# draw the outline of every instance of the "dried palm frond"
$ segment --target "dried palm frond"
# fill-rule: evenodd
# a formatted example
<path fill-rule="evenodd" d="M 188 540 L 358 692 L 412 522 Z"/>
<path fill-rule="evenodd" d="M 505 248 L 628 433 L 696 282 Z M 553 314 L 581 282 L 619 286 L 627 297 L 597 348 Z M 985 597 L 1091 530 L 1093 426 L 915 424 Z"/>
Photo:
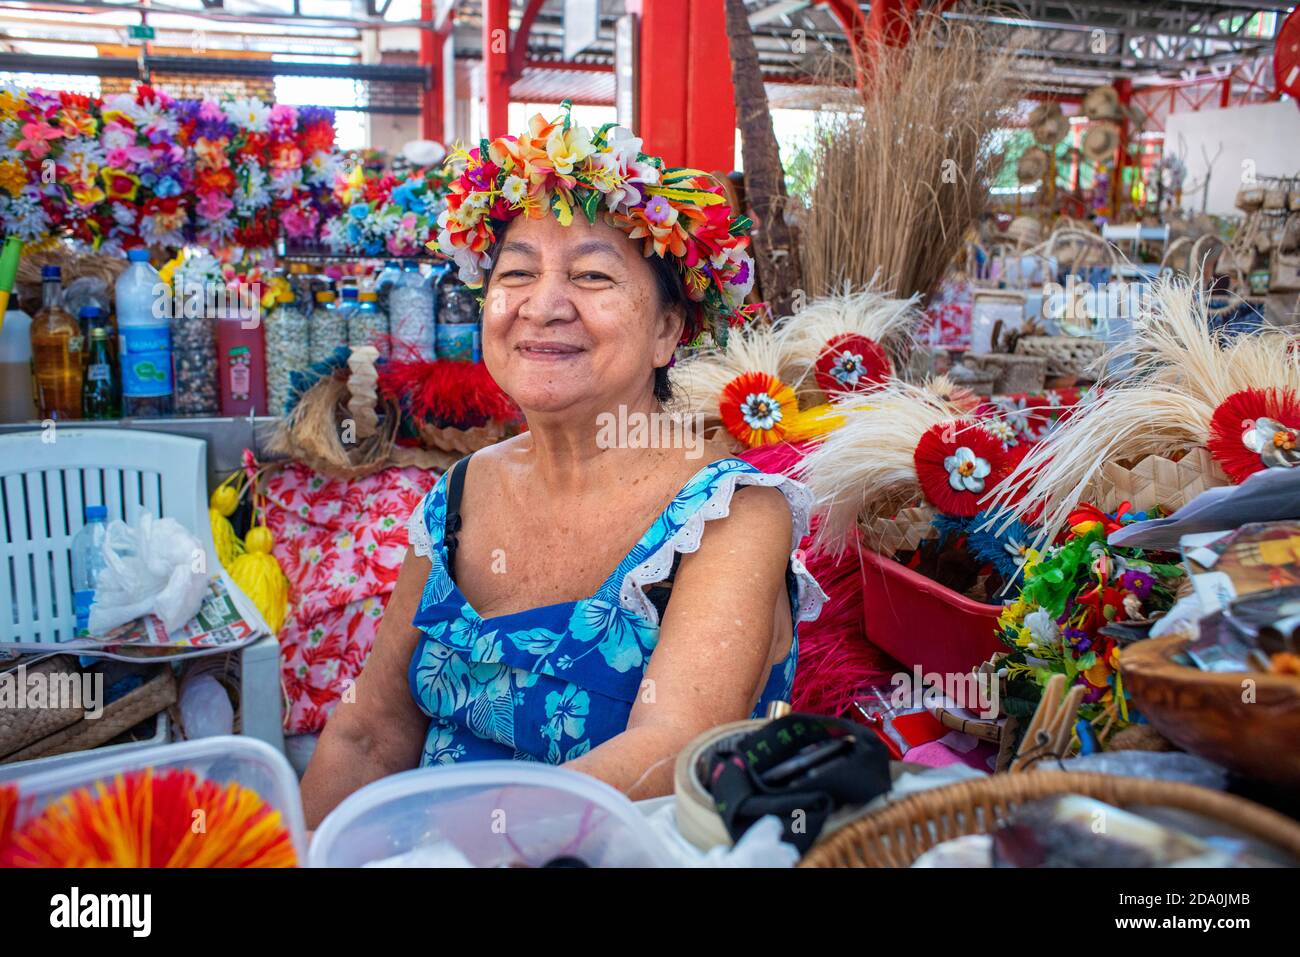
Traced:
<path fill-rule="evenodd" d="M 820 521 L 817 544 L 837 554 L 845 550 L 857 525 L 892 516 L 921 500 L 921 490 L 914 459 L 917 443 L 930 427 L 961 417 L 962 412 L 927 389 L 897 381 L 871 394 L 847 396 L 838 406 L 845 419 L 841 426 L 830 434 L 807 456 L 797 474 L 815 494 Z"/>
<path fill-rule="evenodd" d="M 937 16 L 923 16 L 908 43 L 898 48 L 881 42 L 868 52 L 873 72 L 859 83 L 857 100 L 845 111 L 820 113 L 814 141 L 811 207 L 801 234 L 804 281 L 814 296 L 831 292 L 842 283 L 866 284 L 879 272 L 882 284 L 902 297 L 930 294 L 959 250 L 965 234 L 989 204 L 990 188 L 1004 161 L 996 145 L 999 131 L 1011 125 L 1022 75 L 1009 51 L 1025 44 L 1007 42 L 1003 28 L 946 21 Z"/>

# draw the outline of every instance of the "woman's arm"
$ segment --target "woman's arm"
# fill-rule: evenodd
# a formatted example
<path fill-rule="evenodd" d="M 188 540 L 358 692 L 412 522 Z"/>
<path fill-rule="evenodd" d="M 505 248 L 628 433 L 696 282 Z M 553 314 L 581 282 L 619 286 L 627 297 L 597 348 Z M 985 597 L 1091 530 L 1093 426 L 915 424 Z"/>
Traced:
<path fill-rule="evenodd" d="M 788 504 L 778 489 L 750 485 L 735 492 L 728 517 L 708 522 L 699 550 L 682 557 L 658 641 L 625 731 L 564 766 L 600 778 L 635 799 L 671 794 L 675 756 L 697 735 L 717 725 L 749 717 L 765 683 L 776 640 L 790 637 L 791 619 L 785 576 L 791 549 L 792 520 Z"/>
<path fill-rule="evenodd" d="M 308 829 L 314 829 L 328 812 L 355 790 L 381 777 L 416 767 L 429 721 L 416 704 L 407 683 L 407 670 L 420 633 L 411 624 L 430 570 L 430 559 L 408 552 L 385 610 L 371 654 L 350 694 L 345 694 L 325 726 L 300 786 Z"/>

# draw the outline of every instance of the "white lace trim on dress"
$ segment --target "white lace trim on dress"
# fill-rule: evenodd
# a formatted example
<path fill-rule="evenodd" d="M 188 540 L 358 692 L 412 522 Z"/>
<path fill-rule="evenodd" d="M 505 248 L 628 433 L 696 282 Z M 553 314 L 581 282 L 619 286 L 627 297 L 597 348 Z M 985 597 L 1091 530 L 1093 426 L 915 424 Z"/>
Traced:
<path fill-rule="evenodd" d="M 808 533 L 813 504 L 813 494 L 806 486 L 786 476 L 757 472 L 736 471 L 725 474 L 706 502 L 692 513 L 683 526 L 644 561 L 625 574 L 619 596 L 621 607 L 659 625 L 658 613 L 645 592 L 645 587 L 665 580 L 672 569 L 675 553 L 687 554 L 698 551 L 706 522 L 728 516 L 731 500 L 738 485 L 759 485 L 779 488 L 789 504 L 793 516 L 791 566 L 797 582 L 797 621 L 809 621 L 818 617 L 827 597 L 795 553 L 800 541 Z"/>
<path fill-rule="evenodd" d="M 426 500 L 431 491 L 420 499 L 408 520 L 407 527 L 409 545 L 415 556 L 432 557 L 432 546 L 429 532 L 425 523 L 425 512 Z"/>

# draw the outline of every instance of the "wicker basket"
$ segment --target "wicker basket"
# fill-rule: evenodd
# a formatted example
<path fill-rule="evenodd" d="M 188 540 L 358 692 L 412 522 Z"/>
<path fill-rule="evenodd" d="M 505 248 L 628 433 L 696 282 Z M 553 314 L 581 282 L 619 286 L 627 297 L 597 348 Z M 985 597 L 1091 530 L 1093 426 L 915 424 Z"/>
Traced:
<path fill-rule="evenodd" d="M 1049 362 L 1046 358 L 1038 356 L 994 353 L 968 355 L 967 360 L 983 371 L 992 372 L 996 375 L 992 388 L 995 394 L 1021 393 L 1037 393 L 1043 390 Z"/>
<path fill-rule="evenodd" d="M 417 426 L 421 443 L 426 447 L 465 455 L 497 443 L 505 437 L 506 431 L 502 424 L 494 422 L 476 428 L 462 429 L 447 427 L 437 427 L 421 421 Z"/>
<path fill-rule="evenodd" d="M 1207 489 L 1229 485 L 1229 480 L 1206 448 L 1195 448 L 1176 461 L 1160 456 L 1147 456 L 1131 467 L 1112 462 L 1104 464 L 1098 479 L 1099 486 L 1096 502 L 1103 511 L 1114 511 L 1122 502 L 1130 502 L 1134 511 L 1145 511 L 1158 506 L 1168 514 L 1182 507 Z"/>
<path fill-rule="evenodd" d="M 1019 339 L 1016 344 L 1016 354 L 1046 359 L 1046 377 L 1053 378 L 1082 376 L 1103 356 L 1107 345 L 1100 340 L 1068 336 L 1027 336 Z"/>
<path fill-rule="evenodd" d="M 874 551 L 891 557 L 900 551 L 917 549 L 922 541 L 937 537 L 937 531 L 932 524 L 935 513 L 931 507 L 925 506 L 903 509 L 892 519 L 875 519 L 861 524 L 863 542 Z"/>
<path fill-rule="evenodd" d="M 1021 804 L 1066 793 L 1086 796 L 1120 807 L 1135 805 L 1171 807 L 1203 815 L 1264 840 L 1300 860 L 1300 823 L 1244 799 L 1187 784 L 1082 772 L 1036 771 L 1020 774 L 999 774 L 976 781 L 963 782 L 912 795 L 843 827 L 812 848 L 800 863 L 800 867 L 908 867 L 925 851 L 952 838 L 973 834 L 989 834 Z"/>

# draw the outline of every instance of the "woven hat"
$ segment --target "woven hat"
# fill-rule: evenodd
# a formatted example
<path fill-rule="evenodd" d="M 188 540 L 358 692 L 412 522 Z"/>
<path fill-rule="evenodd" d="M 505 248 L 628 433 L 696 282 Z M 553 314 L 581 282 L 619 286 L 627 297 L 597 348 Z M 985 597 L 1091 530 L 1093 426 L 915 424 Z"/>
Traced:
<path fill-rule="evenodd" d="M 1036 142 L 1045 146 L 1053 146 L 1064 140 L 1069 131 L 1069 122 L 1062 112 L 1060 105 L 1055 102 L 1039 103 L 1031 112 L 1028 118 L 1028 125 Z"/>
<path fill-rule="evenodd" d="M 1022 183 L 1029 183 L 1041 181 L 1047 174 L 1050 163 L 1050 158 L 1044 150 L 1037 147 L 1031 147 L 1022 154 L 1017 162 L 1016 172 L 1018 180 Z"/>
<path fill-rule="evenodd" d="M 1038 244 L 1042 239 L 1043 224 L 1036 218 L 1029 216 L 1021 216 L 1014 219 L 1006 229 L 1006 236 L 1015 242 L 1022 248 Z"/>
<path fill-rule="evenodd" d="M 1107 123 L 1095 123 L 1090 125 L 1083 141 L 1083 153 L 1090 160 L 1097 163 L 1106 162 L 1112 160 L 1120 141 L 1119 131 L 1114 125 Z"/>
<path fill-rule="evenodd" d="M 1117 120 L 1123 117 L 1118 94 L 1114 87 L 1109 85 L 1104 85 L 1093 89 L 1085 97 L 1081 106 L 1081 112 L 1091 119 L 1100 120 Z"/>

